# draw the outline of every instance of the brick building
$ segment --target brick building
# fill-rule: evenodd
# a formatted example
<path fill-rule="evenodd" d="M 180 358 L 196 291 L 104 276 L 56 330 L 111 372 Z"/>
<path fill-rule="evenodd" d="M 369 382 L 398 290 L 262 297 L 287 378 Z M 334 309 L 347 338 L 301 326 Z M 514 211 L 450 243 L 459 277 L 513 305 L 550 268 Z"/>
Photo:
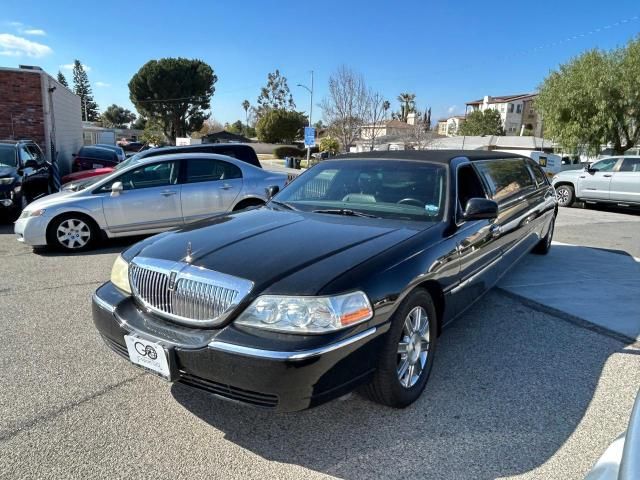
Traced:
<path fill-rule="evenodd" d="M 56 151 L 59 168 L 62 176 L 71 170 L 72 155 L 83 145 L 80 98 L 38 67 L 21 67 L 19 68 L 0 68 L 0 139 L 31 139 L 37 142 L 46 154 L 48 159 L 52 159 L 52 142 Z"/>

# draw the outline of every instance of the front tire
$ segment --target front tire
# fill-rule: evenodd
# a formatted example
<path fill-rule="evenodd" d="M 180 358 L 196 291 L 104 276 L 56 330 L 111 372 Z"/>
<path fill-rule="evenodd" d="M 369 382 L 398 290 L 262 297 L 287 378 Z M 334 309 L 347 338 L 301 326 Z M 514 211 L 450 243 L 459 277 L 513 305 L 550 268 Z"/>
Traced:
<path fill-rule="evenodd" d="M 571 207 L 575 200 L 575 191 L 572 185 L 563 184 L 556 188 L 556 192 L 557 202 L 559 206 L 564 207 Z"/>
<path fill-rule="evenodd" d="M 98 236 L 98 230 L 93 220 L 83 215 L 71 213 L 59 216 L 52 221 L 47 232 L 47 240 L 49 245 L 56 248 L 68 251 L 80 251 L 88 249 L 94 243 Z"/>
<path fill-rule="evenodd" d="M 405 408 L 417 400 L 425 388 L 432 368 L 436 343 L 437 328 L 436 311 L 429 293 L 419 288 L 408 295 L 392 317 L 390 329 L 373 379 L 365 389 L 366 394 L 374 401 L 395 408 Z"/>
<path fill-rule="evenodd" d="M 551 221 L 548 232 L 545 237 L 543 237 L 533 249 L 532 252 L 536 254 L 545 255 L 548 253 L 551 247 L 553 235 L 555 227 L 555 221 L 556 219 L 554 215 Z"/>

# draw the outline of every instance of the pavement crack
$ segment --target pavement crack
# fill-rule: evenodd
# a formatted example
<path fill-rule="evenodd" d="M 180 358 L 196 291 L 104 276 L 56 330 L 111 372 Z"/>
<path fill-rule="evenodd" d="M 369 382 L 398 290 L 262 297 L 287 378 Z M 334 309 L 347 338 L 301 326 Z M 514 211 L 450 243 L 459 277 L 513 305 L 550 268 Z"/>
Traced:
<path fill-rule="evenodd" d="M 21 290 L 19 294 L 40 292 L 54 290 L 62 288 L 82 286 L 91 285 L 98 285 L 104 283 L 104 280 L 97 280 L 95 281 L 91 281 L 79 283 L 71 284 L 66 284 L 53 286 L 30 290 Z M 0 297 L 13 295 L 19 293 L 9 289 L 0 289 Z"/>
<path fill-rule="evenodd" d="M 130 383 L 145 375 L 144 371 L 134 376 L 113 384 L 109 385 L 104 388 L 99 390 L 76 401 L 63 406 L 47 414 L 36 417 L 13 429 L 5 433 L 0 434 L 0 443 L 7 441 L 19 434 L 34 427 L 41 422 L 50 420 L 59 416 L 68 411 L 102 396 L 122 386 Z"/>

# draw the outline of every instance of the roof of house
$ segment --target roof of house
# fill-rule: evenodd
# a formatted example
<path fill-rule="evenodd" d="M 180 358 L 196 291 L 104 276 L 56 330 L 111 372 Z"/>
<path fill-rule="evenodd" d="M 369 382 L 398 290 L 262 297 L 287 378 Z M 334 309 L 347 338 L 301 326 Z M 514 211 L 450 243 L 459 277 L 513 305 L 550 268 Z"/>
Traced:
<path fill-rule="evenodd" d="M 399 128 L 411 128 L 415 126 L 402 121 L 396 119 L 392 119 L 376 124 L 375 127 L 380 128 L 386 127 Z M 366 124 L 361 128 L 374 128 L 374 124 Z"/>
<path fill-rule="evenodd" d="M 218 143 L 229 142 L 250 143 L 249 139 L 241 135 L 232 133 L 225 130 L 206 135 L 202 137 L 202 143 Z"/>
<path fill-rule="evenodd" d="M 379 159 L 402 160 L 412 160 L 425 161 L 448 164 L 455 158 L 461 157 L 465 157 L 470 160 L 479 160 L 492 158 L 496 158 L 496 153 L 488 151 L 462 150 L 401 150 L 397 151 L 378 151 L 358 153 L 354 153 L 338 155 L 325 161 L 331 161 L 337 159 Z M 500 158 L 518 158 L 519 156 L 515 154 L 505 153 L 500 153 Z"/>
<path fill-rule="evenodd" d="M 535 93 L 528 93 L 524 94 L 507 95 L 499 96 L 490 96 L 489 103 L 504 103 L 516 100 L 524 99 L 530 97 L 534 97 L 538 95 Z M 481 104 L 485 101 L 483 99 L 471 101 L 466 103 L 466 105 Z"/>

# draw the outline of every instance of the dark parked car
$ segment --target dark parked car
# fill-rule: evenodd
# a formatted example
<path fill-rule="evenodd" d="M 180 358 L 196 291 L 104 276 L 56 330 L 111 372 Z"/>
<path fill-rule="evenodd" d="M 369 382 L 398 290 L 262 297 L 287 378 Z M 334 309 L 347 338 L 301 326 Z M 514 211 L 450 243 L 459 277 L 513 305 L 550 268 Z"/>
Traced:
<path fill-rule="evenodd" d="M 130 157 L 124 162 L 122 162 L 121 167 L 148 157 L 177 153 L 212 153 L 224 155 L 236 158 L 259 168 L 262 168 L 254 149 L 248 145 L 234 144 L 199 144 L 201 145 L 178 146 L 154 148 L 142 151 Z M 101 168 L 97 167 L 93 169 L 74 172 L 62 178 L 62 183 L 76 182 L 91 177 L 104 175 L 113 171 L 117 167 L 113 166 Z"/>
<path fill-rule="evenodd" d="M 96 169 L 106 167 L 114 167 L 121 162 L 117 152 L 112 149 L 99 146 L 84 146 L 74 155 L 74 159 L 72 167 L 73 172 Z"/>
<path fill-rule="evenodd" d="M 93 297 L 93 321 L 109 347 L 130 361 L 169 380 L 178 381 L 225 398 L 284 412 L 316 406 L 363 384 L 373 400 L 394 407 L 404 407 L 414 402 L 425 388 L 433 364 L 437 341 L 443 327 L 468 308 L 529 250 L 545 254 L 550 248 L 557 211 L 555 193 L 542 169 L 529 158 L 498 152 L 440 151 L 370 152 L 326 160 L 301 175 L 262 208 L 218 216 L 199 224 L 146 239 L 125 251 L 115 262 L 110 281 L 98 288 Z"/>
<path fill-rule="evenodd" d="M 11 216 L 18 216 L 23 208 L 34 199 L 50 192 L 51 166 L 46 160 L 44 154 L 35 142 L 26 140 L 6 140 L 0 142 L 0 211 L 9 212 Z"/>

